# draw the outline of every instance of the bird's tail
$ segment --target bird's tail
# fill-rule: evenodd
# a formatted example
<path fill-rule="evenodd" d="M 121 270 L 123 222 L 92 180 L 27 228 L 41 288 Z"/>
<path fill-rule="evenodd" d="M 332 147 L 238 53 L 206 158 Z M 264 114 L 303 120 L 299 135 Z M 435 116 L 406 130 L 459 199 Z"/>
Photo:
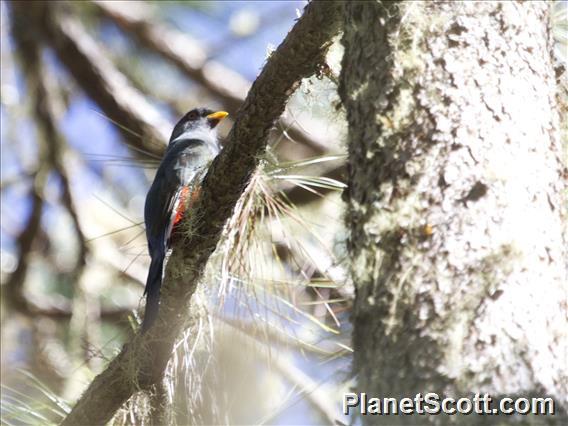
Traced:
<path fill-rule="evenodd" d="M 160 298 L 160 289 L 162 281 L 163 265 L 165 256 L 161 253 L 157 253 L 152 259 L 148 275 L 144 294 L 147 295 L 144 318 L 142 324 L 142 332 L 147 331 L 153 324 L 157 317 L 158 313 Z"/>

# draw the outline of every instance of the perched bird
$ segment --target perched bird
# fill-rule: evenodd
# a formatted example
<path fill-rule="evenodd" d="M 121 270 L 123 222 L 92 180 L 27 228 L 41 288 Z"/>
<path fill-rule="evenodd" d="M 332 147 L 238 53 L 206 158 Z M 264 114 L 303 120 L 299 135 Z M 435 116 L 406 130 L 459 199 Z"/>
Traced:
<path fill-rule="evenodd" d="M 198 195 L 199 185 L 195 180 L 219 151 L 216 125 L 229 114 L 223 111 L 214 112 L 202 107 L 188 112 L 175 126 L 165 153 L 146 198 L 144 212 L 146 233 L 151 261 L 145 288 L 146 304 L 142 328 L 143 333 L 149 329 L 156 319 L 158 312 L 165 257 L 170 245 L 170 238 L 176 224 L 180 222 L 185 212 Z"/>

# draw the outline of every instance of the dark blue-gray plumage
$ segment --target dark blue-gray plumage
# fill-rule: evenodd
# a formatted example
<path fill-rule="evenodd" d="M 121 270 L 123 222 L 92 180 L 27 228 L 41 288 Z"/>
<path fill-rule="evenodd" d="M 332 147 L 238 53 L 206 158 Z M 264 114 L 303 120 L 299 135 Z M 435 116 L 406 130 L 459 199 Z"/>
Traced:
<path fill-rule="evenodd" d="M 189 203 L 187 193 L 197 190 L 199 186 L 197 179 L 219 151 L 215 126 L 228 114 L 224 112 L 216 112 L 206 109 L 194 109 L 186 114 L 175 126 L 168 146 L 146 198 L 144 212 L 148 248 L 151 259 L 145 290 L 147 298 L 142 330 L 144 332 L 152 325 L 157 317 L 158 312 L 165 257 L 170 247 L 170 238 L 175 224 Z"/>

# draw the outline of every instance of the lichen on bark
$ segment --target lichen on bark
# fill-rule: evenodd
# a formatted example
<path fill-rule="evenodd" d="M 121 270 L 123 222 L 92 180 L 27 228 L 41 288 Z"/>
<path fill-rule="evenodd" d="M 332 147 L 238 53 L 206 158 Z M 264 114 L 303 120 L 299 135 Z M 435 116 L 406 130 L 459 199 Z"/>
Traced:
<path fill-rule="evenodd" d="M 563 224 L 567 210 L 562 198 L 566 182 L 559 131 L 559 120 L 547 3 L 471 2 L 403 3 L 350 2 L 345 5 L 344 57 L 340 93 L 347 110 L 349 129 L 349 198 L 346 221 L 351 234 L 349 245 L 357 294 L 354 317 L 355 370 L 358 374 L 360 390 L 383 396 L 406 396 L 433 391 L 454 396 L 486 391 L 493 395 L 534 394 L 553 396 L 560 405 L 566 406 L 566 246 Z"/>

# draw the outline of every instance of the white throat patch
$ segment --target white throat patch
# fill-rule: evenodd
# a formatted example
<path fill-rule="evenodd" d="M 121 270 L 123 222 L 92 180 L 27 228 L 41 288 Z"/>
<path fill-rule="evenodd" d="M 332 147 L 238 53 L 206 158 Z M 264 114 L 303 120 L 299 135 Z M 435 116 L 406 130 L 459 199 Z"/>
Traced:
<path fill-rule="evenodd" d="M 218 139 L 217 137 L 217 133 L 216 129 L 209 129 L 202 127 L 197 128 L 189 130 L 183 133 L 171 142 L 174 143 L 179 140 L 195 139 L 202 140 L 208 144 L 213 144 L 211 145 L 217 146 Z"/>

